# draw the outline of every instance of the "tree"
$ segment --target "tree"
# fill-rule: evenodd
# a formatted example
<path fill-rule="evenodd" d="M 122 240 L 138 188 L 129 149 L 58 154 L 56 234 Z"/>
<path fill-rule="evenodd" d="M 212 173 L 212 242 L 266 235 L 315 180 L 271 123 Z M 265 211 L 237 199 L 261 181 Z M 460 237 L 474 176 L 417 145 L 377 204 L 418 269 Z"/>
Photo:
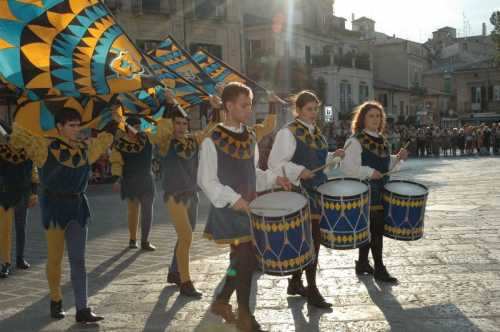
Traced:
<path fill-rule="evenodd" d="M 490 22 L 494 27 L 493 31 L 491 32 L 491 36 L 496 45 L 496 52 L 495 61 L 498 67 L 499 65 L 500 67 L 500 11 L 496 11 L 494 12 L 493 12 L 490 18 Z"/>

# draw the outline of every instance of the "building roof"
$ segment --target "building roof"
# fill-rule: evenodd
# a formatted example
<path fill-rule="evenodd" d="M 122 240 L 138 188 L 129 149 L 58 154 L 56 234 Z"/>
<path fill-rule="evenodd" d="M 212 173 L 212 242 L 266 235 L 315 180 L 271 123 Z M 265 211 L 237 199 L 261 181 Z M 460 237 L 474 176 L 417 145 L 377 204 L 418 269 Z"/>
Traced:
<path fill-rule="evenodd" d="M 357 19 L 353 20 L 353 22 L 365 21 L 369 21 L 375 23 L 375 21 L 367 17 L 363 16 L 364 17 L 361 17 Z"/>
<path fill-rule="evenodd" d="M 409 92 L 409 89 L 403 86 L 402 86 L 379 80 L 375 80 L 374 83 L 374 88 L 377 89 L 389 90 L 393 91 L 404 92 Z"/>

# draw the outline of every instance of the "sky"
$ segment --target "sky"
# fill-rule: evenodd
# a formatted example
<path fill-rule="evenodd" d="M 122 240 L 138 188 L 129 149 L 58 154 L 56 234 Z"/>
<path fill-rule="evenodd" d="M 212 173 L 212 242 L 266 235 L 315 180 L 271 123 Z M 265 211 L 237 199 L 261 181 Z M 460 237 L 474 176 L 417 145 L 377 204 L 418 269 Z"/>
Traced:
<path fill-rule="evenodd" d="M 493 28 L 489 21 L 492 12 L 500 10 L 500 0 L 382 0 L 335 0 L 335 15 L 347 18 L 346 27 L 351 29 L 351 17 L 353 13 L 358 18 L 365 16 L 376 21 L 375 26 L 376 31 L 415 41 L 423 42 L 432 37 L 432 32 L 444 26 L 450 26 L 456 28 L 458 37 L 464 36 L 464 14 L 468 24 L 468 35 L 479 35 L 482 31 L 482 23 L 486 22 L 488 34 Z"/>

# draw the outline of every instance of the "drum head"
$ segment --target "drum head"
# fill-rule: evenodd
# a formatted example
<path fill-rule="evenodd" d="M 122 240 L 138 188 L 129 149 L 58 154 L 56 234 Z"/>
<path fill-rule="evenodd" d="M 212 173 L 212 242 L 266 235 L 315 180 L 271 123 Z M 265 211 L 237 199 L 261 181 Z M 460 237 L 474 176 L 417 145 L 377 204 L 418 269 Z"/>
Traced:
<path fill-rule="evenodd" d="M 303 195 L 293 192 L 279 191 L 277 192 L 268 193 L 258 197 L 250 203 L 250 208 L 253 214 L 264 217 L 283 217 L 298 212 L 307 205 L 307 200 Z"/>
<path fill-rule="evenodd" d="M 385 190 L 394 194 L 404 196 L 424 196 L 428 194 L 428 189 L 424 186 L 420 184 L 414 182 L 408 181 L 389 181 L 385 186 Z"/>
<path fill-rule="evenodd" d="M 346 197 L 359 195 L 366 192 L 370 189 L 367 184 L 358 180 L 352 179 L 333 179 L 323 184 L 318 187 L 317 191 L 324 195 L 328 196 L 339 197 Z"/>

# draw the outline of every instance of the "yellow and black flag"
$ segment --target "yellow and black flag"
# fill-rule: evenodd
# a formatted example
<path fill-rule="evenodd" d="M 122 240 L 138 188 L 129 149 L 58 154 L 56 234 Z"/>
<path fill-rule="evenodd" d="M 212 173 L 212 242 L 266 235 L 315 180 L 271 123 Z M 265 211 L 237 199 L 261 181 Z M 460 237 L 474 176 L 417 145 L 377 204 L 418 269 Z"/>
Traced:
<path fill-rule="evenodd" d="M 216 82 L 208 76 L 186 50 L 183 49 L 175 40 L 172 36 L 169 36 L 159 44 L 155 49 L 148 52 L 148 55 L 154 59 L 158 63 L 167 68 L 167 69 L 180 75 L 186 80 L 199 88 L 206 93 L 207 96 L 216 93 Z"/>
<path fill-rule="evenodd" d="M 81 97 L 83 95 L 106 95 L 148 88 L 158 83 L 142 54 L 115 21 L 112 15 L 100 0 L 0 0 L 0 74 L 11 84 L 21 89 L 30 91 L 40 98 L 59 96 Z"/>

